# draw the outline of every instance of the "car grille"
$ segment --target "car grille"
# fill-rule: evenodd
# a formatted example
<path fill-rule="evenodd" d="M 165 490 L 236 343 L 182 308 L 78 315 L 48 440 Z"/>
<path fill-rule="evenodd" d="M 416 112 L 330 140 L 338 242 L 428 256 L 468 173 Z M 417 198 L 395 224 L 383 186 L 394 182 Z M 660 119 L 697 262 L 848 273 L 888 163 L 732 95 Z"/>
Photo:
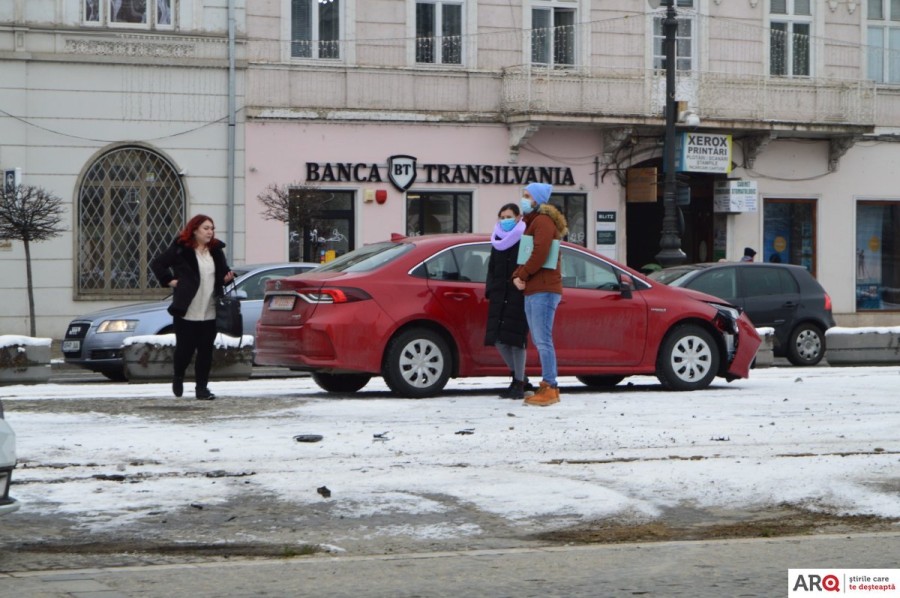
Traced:
<path fill-rule="evenodd" d="M 63 344 L 63 355 L 67 358 L 77 359 L 81 357 L 83 342 L 91 326 L 90 322 L 72 322 L 68 326 Z M 73 344 L 78 346 L 77 350 L 73 350 L 65 351 L 66 347 L 70 349 Z"/>
<path fill-rule="evenodd" d="M 123 349 L 105 349 L 103 350 L 95 350 L 91 351 L 91 359 L 95 360 L 114 359 L 121 359 L 123 356 Z"/>
<path fill-rule="evenodd" d="M 69 325 L 66 334 L 65 339 L 84 339 L 90 327 L 90 323 L 73 323 Z"/>

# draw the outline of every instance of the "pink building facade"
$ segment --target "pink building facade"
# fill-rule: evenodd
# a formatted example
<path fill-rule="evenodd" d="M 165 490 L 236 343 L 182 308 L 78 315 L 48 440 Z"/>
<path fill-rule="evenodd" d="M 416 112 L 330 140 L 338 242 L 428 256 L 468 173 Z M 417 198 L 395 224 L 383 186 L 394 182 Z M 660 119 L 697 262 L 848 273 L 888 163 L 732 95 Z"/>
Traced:
<path fill-rule="evenodd" d="M 413 235 L 437 232 L 491 232 L 502 204 L 519 201 L 523 186 L 534 179 L 554 185 L 553 202 L 565 210 L 571 226 L 570 240 L 616 257 L 615 235 L 606 234 L 597 245 L 596 212 L 604 212 L 606 221 L 617 220 L 621 197 L 617 183 L 601 182 L 595 158 L 601 150 L 599 136 L 587 130 L 559 128 L 541 130 L 533 141 L 539 141 L 540 154 L 525 143 L 516 155 L 510 151 L 508 127 L 494 124 L 466 124 L 316 123 L 255 120 L 246 126 L 247 170 L 247 263 L 290 260 L 315 261 L 362 245 L 388 239 L 393 234 Z M 315 189 L 335 195 L 314 241 L 310 230 L 303 237 L 282 222 L 261 218 L 262 204 L 255 198 L 273 184 Z"/>

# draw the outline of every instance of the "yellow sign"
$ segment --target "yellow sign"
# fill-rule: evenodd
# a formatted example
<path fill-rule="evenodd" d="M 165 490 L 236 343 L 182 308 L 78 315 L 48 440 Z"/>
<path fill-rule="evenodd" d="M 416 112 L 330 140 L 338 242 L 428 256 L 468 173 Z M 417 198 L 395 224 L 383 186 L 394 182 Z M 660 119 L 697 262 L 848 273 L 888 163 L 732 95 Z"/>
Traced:
<path fill-rule="evenodd" d="M 874 253 L 879 252 L 881 245 L 880 238 L 876 236 L 872 236 L 869 241 L 868 245 L 870 250 Z"/>

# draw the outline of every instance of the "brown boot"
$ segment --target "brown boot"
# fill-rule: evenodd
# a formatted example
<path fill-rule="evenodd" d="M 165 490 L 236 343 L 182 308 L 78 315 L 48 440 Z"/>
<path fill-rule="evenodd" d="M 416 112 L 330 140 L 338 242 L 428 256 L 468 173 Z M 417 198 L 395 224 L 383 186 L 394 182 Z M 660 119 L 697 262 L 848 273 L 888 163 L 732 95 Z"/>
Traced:
<path fill-rule="evenodd" d="M 544 381 L 541 381 L 537 390 L 533 396 L 525 398 L 524 403 L 526 405 L 539 406 L 548 406 L 560 402 L 560 395 L 558 387 L 553 387 Z"/>

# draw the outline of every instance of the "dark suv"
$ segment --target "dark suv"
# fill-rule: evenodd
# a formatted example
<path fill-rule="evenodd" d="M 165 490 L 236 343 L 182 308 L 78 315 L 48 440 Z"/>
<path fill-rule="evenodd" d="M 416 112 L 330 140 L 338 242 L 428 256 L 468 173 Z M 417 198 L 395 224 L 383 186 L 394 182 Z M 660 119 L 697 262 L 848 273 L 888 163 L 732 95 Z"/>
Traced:
<path fill-rule="evenodd" d="M 788 358 L 793 365 L 810 366 L 819 363 L 825 354 L 825 331 L 835 325 L 830 297 L 810 273 L 803 267 L 795 265 L 767 263 L 720 262 L 676 266 L 653 273 L 651 279 L 672 286 L 683 287 L 703 292 L 726 300 L 743 309 L 756 327 L 773 327 L 775 340 L 774 355 Z"/>

